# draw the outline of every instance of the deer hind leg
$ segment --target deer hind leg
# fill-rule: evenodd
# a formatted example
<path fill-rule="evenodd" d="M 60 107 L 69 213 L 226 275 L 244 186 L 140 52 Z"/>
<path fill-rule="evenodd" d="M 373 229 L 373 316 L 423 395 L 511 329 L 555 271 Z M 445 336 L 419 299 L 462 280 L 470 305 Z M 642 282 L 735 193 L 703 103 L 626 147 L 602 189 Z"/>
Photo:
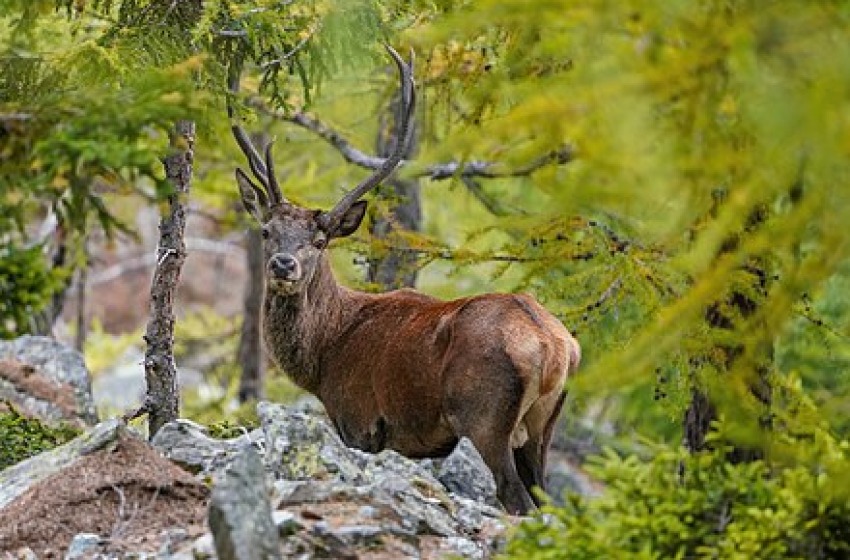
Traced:
<path fill-rule="evenodd" d="M 510 514 L 524 514 L 536 507 L 518 472 L 510 442 L 511 436 L 519 420 L 520 404 L 524 390 L 522 381 L 511 366 L 499 366 L 492 364 L 484 376 L 473 369 L 447 372 L 446 399 L 445 415 L 457 438 L 468 436 L 493 474 L 497 485 L 498 498 Z"/>
<path fill-rule="evenodd" d="M 560 390 L 558 393 L 546 395 L 535 402 L 523 420 L 530 428 L 529 438 L 524 445 L 513 450 L 515 461 L 520 478 L 537 506 L 541 506 L 541 500 L 532 489 L 536 487 L 543 491 L 546 491 L 545 478 L 547 456 L 556 423 L 564 402 L 566 394 Z"/>

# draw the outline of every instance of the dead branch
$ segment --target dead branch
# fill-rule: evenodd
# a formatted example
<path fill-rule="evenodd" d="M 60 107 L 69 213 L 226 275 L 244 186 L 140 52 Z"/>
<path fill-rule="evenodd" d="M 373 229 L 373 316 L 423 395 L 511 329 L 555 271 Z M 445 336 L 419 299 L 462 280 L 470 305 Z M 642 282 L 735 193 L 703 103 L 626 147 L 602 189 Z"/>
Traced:
<path fill-rule="evenodd" d="M 426 165 L 413 171 L 412 175 L 416 177 L 427 177 L 434 181 L 450 179 L 455 177 L 466 178 L 477 177 L 490 179 L 528 176 L 543 167 L 552 164 L 566 164 L 574 159 L 574 150 L 572 146 L 566 145 L 539 157 L 526 165 L 513 169 L 500 162 L 476 161 L 461 162 L 455 161 Z M 283 111 L 273 109 L 258 99 L 252 99 L 248 103 L 257 110 L 274 118 L 295 124 L 317 135 L 337 150 L 347 162 L 372 170 L 380 169 L 386 158 L 371 156 L 353 146 L 347 139 L 320 121 L 302 112 L 288 114 Z M 398 168 L 411 164 L 410 160 L 402 160 Z"/>

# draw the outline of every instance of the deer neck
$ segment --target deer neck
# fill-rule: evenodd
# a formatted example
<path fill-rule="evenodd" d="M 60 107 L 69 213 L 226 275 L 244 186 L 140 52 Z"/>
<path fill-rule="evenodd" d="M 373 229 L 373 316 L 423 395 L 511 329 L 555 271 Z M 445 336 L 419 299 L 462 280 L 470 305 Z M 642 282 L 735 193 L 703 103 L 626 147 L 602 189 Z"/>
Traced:
<path fill-rule="evenodd" d="M 340 286 L 335 279 L 326 255 L 322 255 L 307 285 L 298 294 L 282 295 L 267 290 L 264 303 L 264 333 L 266 344 L 274 359 L 297 385 L 313 393 L 318 390 L 321 380 L 321 358 L 329 344 L 338 338 L 353 307 L 347 300 L 352 298 L 352 291 Z"/>

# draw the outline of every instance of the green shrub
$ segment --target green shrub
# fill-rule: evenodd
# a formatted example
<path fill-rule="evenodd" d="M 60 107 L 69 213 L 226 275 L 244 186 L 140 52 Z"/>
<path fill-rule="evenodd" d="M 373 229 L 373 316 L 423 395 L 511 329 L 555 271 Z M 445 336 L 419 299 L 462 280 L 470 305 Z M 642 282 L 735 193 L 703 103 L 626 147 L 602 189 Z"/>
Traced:
<path fill-rule="evenodd" d="M 10 406 L 8 412 L 0 413 L 0 471 L 25 459 L 56 447 L 76 437 L 80 432 L 75 428 L 65 424 L 54 427 L 49 426 L 37 420 L 23 416 Z"/>
<path fill-rule="evenodd" d="M 750 559 L 755 558 L 850 558 L 850 516 L 845 477 L 827 469 L 803 467 L 772 468 L 762 461 L 730 465 L 723 450 L 690 455 L 685 450 L 662 449 L 649 461 L 633 456 L 621 457 L 611 451 L 592 460 L 588 470 L 607 486 L 601 497 L 591 498 L 570 495 L 564 508 L 545 507 L 542 513 L 518 526 L 507 546 L 505 558 L 540 560 L 562 558 L 639 558 L 643 559 L 696 558 Z M 846 450 L 846 442 L 838 447 Z"/>
<path fill-rule="evenodd" d="M 65 271 L 58 269 L 49 270 L 41 252 L 42 248 L 37 245 L 30 248 L 21 248 L 9 243 L 0 250 L 0 318 L 0 338 L 11 338 L 29 332 L 32 326 L 29 322 L 34 314 L 42 310 L 56 291 L 61 287 Z"/>

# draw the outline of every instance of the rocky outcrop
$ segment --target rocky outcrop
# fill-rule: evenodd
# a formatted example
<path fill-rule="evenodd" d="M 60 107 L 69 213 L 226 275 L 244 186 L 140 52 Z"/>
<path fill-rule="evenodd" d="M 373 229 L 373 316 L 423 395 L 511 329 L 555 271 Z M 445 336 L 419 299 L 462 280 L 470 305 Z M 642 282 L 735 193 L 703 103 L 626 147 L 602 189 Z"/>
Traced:
<path fill-rule="evenodd" d="M 214 481 L 213 496 L 233 486 L 228 481 L 240 461 L 238 449 L 251 444 L 262 456 L 267 474 L 272 483 L 269 498 L 281 556 L 287 558 L 331 557 L 336 558 L 441 558 L 451 554 L 468 558 L 487 558 L 498 548 L 509 520 L 500 509 L 491 506 L 493 493 L 480 484 L 468 473 L 478 471 L 470 467 L 477 455 L 470 443 L 464 444 L 455 458 L 449 461 L 411 460 L 389 450 L 376 454 L 365 453 L 345 446 L 321 412 L 312 407 L 289 408 L 262 402 L 258 407 L 262 436 L 254 432 L 233 440 L 214 442 L 198 427 L 179 421 L 166 426 L 154 442 L 165 454 L 201 471 L 214 464 L 227 465 L 223 471 L 210 473 Z M 183 546 L 178 552 L 187 558 L 208 557 L 211 537 L 205 536 Z M 229 525 L 217 522 L 210 527 L 215 540 L 236 538 Z M 453 482 L 451 491 L 437 478 L 438 474 Z M 251 487 L 261 487 L 255 473 Z"/>
<path fill-rule="evenodd" d="M 516 520 L 495 506 L 495 483 L 472 443 L 464 439 L 445 460 L 410 460 L 389 449 L 375 455 L 345 447 L 319 408 L 313 407 L 287 407 L 263 402 L 257 406 L 261 427 L 230 440 L 213 439 L 202 426 L 182 419 L 166 425 L 153 440 L 153 447 L 134 436 L 132 446 L 123 443 L 124 455 L 134 449 L 148 466 L 160 460 L 174 469 L 173 462 L 194 473 L 194 477 L 178 469 L 188 481 L 172 473 L 163 476 L 170 495 L 159 493 L 153 503 L 179 510 L 191 507 L 202 516 L 184 516 L 143 536 L 127 530 L 120 541 L 94 527 L 74 525 L 82 535 L 66 540 L 64 551 L 70 557 L 95 554 L 100 558 L 161 557 L 187 560 L 205 558 L 442 558 L 448 556 L 489 559 L 502 546 L 506 528 Z M 7 503 L 14 509 L 28 488 L 58 473 L 88 453 L 105 453 L 127 431 L 119 421 L 112 419 L 59 449 L 45 453 L 0 473 L 0 519 Z M 152 472 L 169 472 L 162 464 L 133 478 L 136 490 L 149 488 Z M 87 483 L 93 488 L 105 489 L 106 495 L 118 495 L 111 480 Z M 191 486 L 204 484 L 212 487 L 209 509 L 204 493 Z M 157 520 L 166 518 L 168 509 L 159 509 Z"/>
<path fill-rule="evenodd" d="M 8 402 L 25 415 L 49 422 L 67 421 L 80 425 L 91 425 L 98 421 L 91 390 L 90 377 L 81 354 L 69 347 L 51 338 L 40 336 L 24 336 L 10 341 L 0 341 L 0 403 Z"/>
<path fill-rule="evenodd" d="M 179 419 L 165 425 L 157 433 L 151 442 L 164 456 L 191 472 L 205 476 L 223 472 L 247 444 L 258 445 L 263 438 L 262 430 L 246 431 L 244 436 L 227 440 L 210 437 L 207 427 L 185 419 Z"/>

